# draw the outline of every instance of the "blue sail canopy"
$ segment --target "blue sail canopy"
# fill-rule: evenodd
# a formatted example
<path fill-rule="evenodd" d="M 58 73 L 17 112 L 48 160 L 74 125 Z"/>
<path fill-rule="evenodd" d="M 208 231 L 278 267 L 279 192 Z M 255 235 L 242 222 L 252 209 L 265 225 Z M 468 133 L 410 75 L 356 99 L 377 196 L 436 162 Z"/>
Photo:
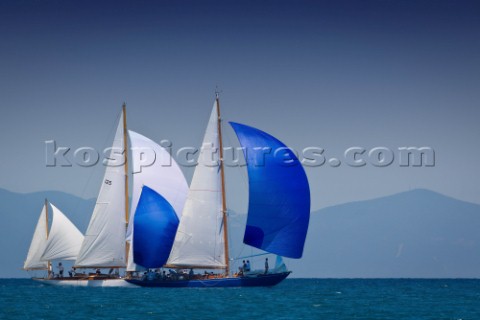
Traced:
<path fill-rule="evenodd" d="M 249 180 L 249 202 L 247 224 L 244 237 L 244 243 L 268 252 L 291 258 L 301 258 L 308 228 L 310 213 L 310 192 L 307 178 L 304 169 L 295 154 L 276 138 L 258 129 L 238 123 L 230 122 L 237 135 L 243 150 L 247 165 Z"/>
<path fill-rule="evenodd" d="M 136 210 L 134 219 L 133 248 L 134 262 L 146 268 L 155 268 L 163 266 L 168 259 L 179 223 L 179 220 L 173 208 L 165 198 L 147 186 L 143 186 L 138 204 Z"/>

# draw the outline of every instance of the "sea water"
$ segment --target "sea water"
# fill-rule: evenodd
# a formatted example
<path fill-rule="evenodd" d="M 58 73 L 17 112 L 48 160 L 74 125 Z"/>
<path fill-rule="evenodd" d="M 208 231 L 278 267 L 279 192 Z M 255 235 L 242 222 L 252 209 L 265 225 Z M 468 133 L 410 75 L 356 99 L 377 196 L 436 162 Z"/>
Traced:
<path fill-rule="evenodd" d="M 242 319 L 246 320 L 285 319 L 474 319 L 480 319 L 480 280 L 460 280 L 450 279 L 424 280 L 402 279 L 289 279 L 274 287 L 264 288 L 95 288 L 56 287 L 43 285 L 27 279 L 0 279 L 0 319 L 60 319 L 64 320 L 83 319 Z"/>

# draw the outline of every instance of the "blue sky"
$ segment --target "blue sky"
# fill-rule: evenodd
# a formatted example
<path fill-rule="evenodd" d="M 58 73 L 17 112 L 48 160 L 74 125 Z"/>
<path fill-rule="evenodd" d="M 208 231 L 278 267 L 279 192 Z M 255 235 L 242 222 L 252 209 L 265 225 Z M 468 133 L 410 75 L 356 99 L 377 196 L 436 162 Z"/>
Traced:
<path fill-rule="evenodd" d="M 411 146 L 431 146 L 437 154 L 435 167 L 401 168 L 396 161 L 388 167 L 380 168 L 369 165 L 361 168 L 324 166 L 306 169 L 311 184 L 313 209 L 350 201 L 372 198 L 416 188 L 426 188 L 464 200 L 479 203 L 478 139 L 480 135 L 479 81 L 480 77 L 479 4 L 463 1 L 241 1 L 106 1 L 101 4 L 91 1 L 3 1 L 0 6 L 0 143 L 4 146 L 0 163 L 0 187 L 17 192 L 60 190 L 87 198 L 96 196 L 104 168 L 46 168 L 45 163 L 45 140 L 56 140 L 58 145 L 75 148 L 89 146 L 100 150 L 109 145 L 122 102 L 127 101 L 129 127 L 157 141 L 168 138 L 177 147 L 200 144 L 213 102 L 216 85 L 221 89 L 222 112 L 225 119 L 255 126 L 274 135 L 291 147 L 299 150 L 312 146 L 324 148 L 326 157 L 340 157 L 347 148 L 360 145 L 368 150 L 380 146 L 392 149 Z M 230 168 L 227 179 L 230 205 L 237 210 L 246 209 L 244 173 Z M 225 128 L 227 141 L 236 144 L 233 131 Z M 189 180 L 193 170 L 185 168 Z"/>

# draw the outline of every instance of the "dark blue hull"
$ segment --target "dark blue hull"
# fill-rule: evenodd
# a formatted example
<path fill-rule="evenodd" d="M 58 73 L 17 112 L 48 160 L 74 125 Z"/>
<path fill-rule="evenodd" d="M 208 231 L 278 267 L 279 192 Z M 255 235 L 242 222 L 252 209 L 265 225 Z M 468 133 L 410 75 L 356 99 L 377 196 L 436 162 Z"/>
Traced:
<path fill-rule="evenodd" d="M 284 273 L 279 273 L 263 275 L 258 275 L 254 277 L 240 277 L 224 278 L 212 279 L 190 280 L 167 280 L 155 279 L 151 280 L 147 279 L 139 280 L 141 279 L 130 279 L 125 281 L 133 284 L 145 287 L 169 287 L 173 288 L 184 287 L 244 287 L 267 286 L 273 286 L 284 280 L 291 272 L 282 272 Z"/>

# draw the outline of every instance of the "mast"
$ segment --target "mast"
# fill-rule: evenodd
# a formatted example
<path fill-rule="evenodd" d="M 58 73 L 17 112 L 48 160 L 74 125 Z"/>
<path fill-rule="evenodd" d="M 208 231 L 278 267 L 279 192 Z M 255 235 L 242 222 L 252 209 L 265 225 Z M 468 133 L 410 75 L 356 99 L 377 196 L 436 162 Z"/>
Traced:
<path fill-rule="evenodd" d="M 46 215 L 45 213 L 46 221 L 46 238 L 48 241 L 49 231 L 48 226 L 49 222 L 48 217 L 48 201 L 46 197 L 45 200 L 45 205 Z M 51 264 L 51 261 L 49 260 L 48 259 L 47 266 L 47 272 L 50 277 Z"/>
<path fill-rule="evenodd" d="M 128 187 L 128 157 L 127 142 L 126 107 L 125 101 L 122 106 L 123 120 L 123 139 L 124 159 L 125 187 L 125 227 L 126 227 L 125 231 L 127 231 L 129 219 L 128 208 L 129 208 Z M 126 241 L 125 250 L 125 264 L 127 264 L 129 251 L 129 243 L 130 242 Z"/>
<path fill-rule="evenodd" d="M 216 104 L 218 120 L 217 123 L 219 142 L 219 160 L 221 179 L 221 185 L 222 205 L 224 236 L 224 238 L 225 266 L 226 264 L 225 270 L 228 277 L 230 272 L 229 257 L 228 233 L 227 220 L 226 194 L 225 193 L 225 177 L 224 172 L 223 153 L 223 149 L 221 129 L 221 119 L 220 110 L 219 95 L 216 91 Z"/>

